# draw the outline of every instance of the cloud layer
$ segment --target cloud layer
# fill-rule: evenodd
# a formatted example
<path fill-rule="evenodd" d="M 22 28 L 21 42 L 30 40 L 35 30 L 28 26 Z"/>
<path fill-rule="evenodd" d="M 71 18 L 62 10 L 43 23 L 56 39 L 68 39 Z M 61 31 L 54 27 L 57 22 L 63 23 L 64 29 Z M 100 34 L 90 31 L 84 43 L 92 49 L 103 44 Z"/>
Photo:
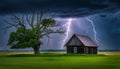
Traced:
<path fill-rule="evenodd" d="M 110 12 L 117 11 L 119 9 L 120 5 L 120 1 L 118 0 L 0 0 L 0 14 L 18 13 L 26 13 L 26 12 L 28 13 L 31 9 L 35 8 L 37 10 L 43 9 L 47 12 L 49 13 L 53 13 L 55 16 L 66 17 L 71 17 L 84 16 L 93 14 L 97 13 L 106 12 Z"/>

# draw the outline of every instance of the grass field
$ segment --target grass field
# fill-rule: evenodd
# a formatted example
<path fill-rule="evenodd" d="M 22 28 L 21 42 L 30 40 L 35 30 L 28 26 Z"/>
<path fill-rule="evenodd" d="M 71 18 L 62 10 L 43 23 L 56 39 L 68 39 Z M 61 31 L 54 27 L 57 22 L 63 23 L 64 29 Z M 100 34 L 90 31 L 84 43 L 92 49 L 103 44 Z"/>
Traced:
<path fill-rule="evenodd" d="M 30 54 L 33 52 L 28 52 L 30 53 L 25 53 L 22 55 L 18 55 L 2 56 L 0 58 L 0 69 L 120 69 L 120 55 L 69 55 L 63 54 L 61 53 L 57 54 L 53 53 L 55 54 L 47 53 L 36 56 Z M 0 54 L 2 55 L 6 53 L 5 52 L 1 52 Z M 17 54 L 20 54 L 20 52 L 17 52 Z M 15 52 L 14 54 L 16 54 Z"/>
<path fill-rule="evenodd" d="M 0 56 L 3 55 L 1 56 L 5 55 L 9 55 L 20 54 L 33 54 L 33 52 L 0 52 Z M 98 54 L 111 55 L 120 55 L 120 52 L 98 52 Z M 48 53 L 57 54 L 66 54 L 66 52 L 50 52 Z M 45 52 L 40 52 L 43 53 Z"/>

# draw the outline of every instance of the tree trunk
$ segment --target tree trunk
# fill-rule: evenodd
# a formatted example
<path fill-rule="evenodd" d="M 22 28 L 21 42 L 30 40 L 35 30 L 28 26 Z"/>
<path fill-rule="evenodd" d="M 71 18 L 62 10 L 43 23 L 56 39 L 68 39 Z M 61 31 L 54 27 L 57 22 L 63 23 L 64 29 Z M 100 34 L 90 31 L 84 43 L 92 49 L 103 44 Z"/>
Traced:
<path fill-rule="evenodd" d="M 39 49 L 40 47 L 41 46 L 36 46 L 32 49 L 34 49 L 34 53 L 35 55 L 39 55 L 40 53 Z"/>

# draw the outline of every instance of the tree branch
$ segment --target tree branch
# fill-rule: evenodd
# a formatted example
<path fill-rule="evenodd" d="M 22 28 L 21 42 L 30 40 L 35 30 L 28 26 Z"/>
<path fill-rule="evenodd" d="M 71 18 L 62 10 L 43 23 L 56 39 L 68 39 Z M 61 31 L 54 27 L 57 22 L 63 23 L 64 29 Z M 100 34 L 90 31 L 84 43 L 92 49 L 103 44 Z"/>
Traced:
<path fill-rule="evenodd" d="M 32 13 L 31 20 L 31 24 L 32 28 L 33 28 L 35 16 L 35 10 L 34 8 Z"/>
<path fill-rule="evenodd" d="M 45 32 L 41 35 L 44 36 L 52 34 L 63 34 L 65 32 L 61 29 L 61 28 L 54 31 L 50 29 L 45 31 L 43 31 Z"/>
<path fill-rule="evenodd" d="M 13 14 L 13 16 L 18 22 L 18 23 L 20 26 L 24 26 L 24 24 L 23 24 L 21 19 L 17 16 Z"/>
<path fill-rule="evenodd" d="M 30 21 L 30 16 L 28 15 L 26 15 L 26 20 L 28 24 L 32 29 L 33 27 Z"/>

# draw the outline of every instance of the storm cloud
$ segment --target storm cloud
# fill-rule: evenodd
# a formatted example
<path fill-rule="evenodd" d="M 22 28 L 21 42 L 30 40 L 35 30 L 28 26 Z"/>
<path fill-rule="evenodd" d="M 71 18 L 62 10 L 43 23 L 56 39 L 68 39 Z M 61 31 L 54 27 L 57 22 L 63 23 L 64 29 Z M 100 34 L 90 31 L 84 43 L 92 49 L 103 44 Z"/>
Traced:
<path fill-rule="evenodd" d="M 120 50 L 120 42 L 119 44 L 120 38 L 120 19 L 119 21 L 120 15 L 120 0 L 0 0 L 0 28 L 1 28 L 7 25 L 5 24 L 4 20 L 12 21 L 10 19 L 12 13 L 15 13 L 16 15 L 31 14 L 31 10 L 36 9 L 36 12 L 38 12 L 38 14 L 41 9 L 47 14 L 44 15 L 53 16 L 56 20 L 56 22 L 61 24 L 62 25 L 63 25 L 68 22 L 68 19 L 71 18 L 73 19 L 72 23 L 71 32 L 68 39 L 75 33 L 89 36 L 90 38 L 96 42 L 94 39 L 94 33 L 91 25 L 89 21 L 85 20 L 85 18 L 90 18 L 94 23 L 97 34 L 97 38 L 99 42 L 98 44 L 100 45 L 98 49 L 103 50 Z M 51 41 L 48 47 L 46 44 L 47 40 L 45 37 L 43 40 L 44 44 L 41 48 L 42 50 L 51 49 L 64 49 L 62 45 L 61 47 L 62 40 L 63 40 L 65 36 L 63 35 L 53 35 L 51 40 L 50 38 L 50 42 Z M 6 33 L 8 34 L 4 34 L 4 30 L 0 30 L 0 50 L 4 50 L 8 49 L 9 51 L 9 47 L 7 45 L 7 41 L 9 37 L 9 33 L 11 32 L 15 30 L 16 29 L 9 29 L 9 32 Z M 61 42 L 58 44 L 59 40 Z M 66 27 L 63 28 L 66 30 Z M 85 33 L 88 32 L 87 34 Z"/>
<path fill-rule="evenodd" d="M 81 17 L 94 14 L 98 13 L 107 12 L 115 12 L 119 10 L 120 5 L 120 1 L 118 0 L 0 0 L 0 14 L 18 13 L 28 13 L 31 9 L 35 8 L 37 10 L 41 10 L 41 9 L 45 10 L 46 13 L 52 13 L 55 15 L 53 16 L 66 17 L 75 17 L 79 16 L 77 17 L 81 16 Z"/>

